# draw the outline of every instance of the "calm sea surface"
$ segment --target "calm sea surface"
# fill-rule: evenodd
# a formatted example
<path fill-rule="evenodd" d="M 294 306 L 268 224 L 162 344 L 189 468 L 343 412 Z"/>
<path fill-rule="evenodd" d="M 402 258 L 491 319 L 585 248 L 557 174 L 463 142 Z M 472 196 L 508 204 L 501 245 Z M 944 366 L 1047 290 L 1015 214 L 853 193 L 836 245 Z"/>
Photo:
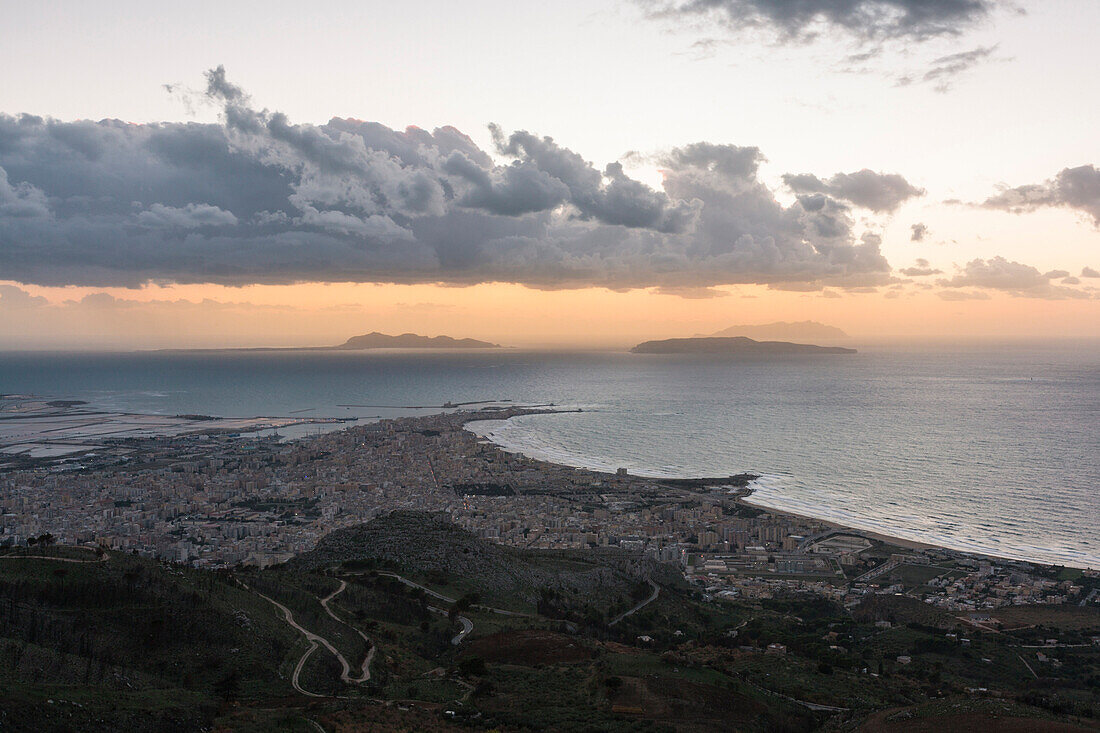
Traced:
<path fill-rule="evenodd" d="M 546 353 L 515 351 L 455 353 L 207 352 L 102 354 L 0 353 L 0 391 L 84 399 L 99 407 L 132 412 L 197 413 L 227 416 L 373 417 L 433 413 L 445 402 L 510 399 L 518 403 L 553 403 L 582 408 L 584 412 L 475 423 L 475 430 L 511 450 L 572 465 L 672 476 L 725 475 L 742 471 L 758 472 L 756 502 L 923 541 L 1010 557 L 1100 567 L 1100 349 L 1095 344 L 1034 347 L 865 347 L 857 354 L 753 360 L 617 353 Z"/>

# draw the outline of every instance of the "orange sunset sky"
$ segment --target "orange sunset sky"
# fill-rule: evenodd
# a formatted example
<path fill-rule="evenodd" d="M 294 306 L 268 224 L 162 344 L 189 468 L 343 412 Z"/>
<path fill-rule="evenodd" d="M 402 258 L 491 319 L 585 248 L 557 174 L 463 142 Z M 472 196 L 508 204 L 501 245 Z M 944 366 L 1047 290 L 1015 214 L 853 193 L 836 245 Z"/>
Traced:
<path fill-rule="evenodd" d="M 727 6 L 758 9 L 748 25 L 699 3 L 612 0 L 522 8 L 500 0 L 465 5 L 428 1 L 415 25 L 399 7 L 326 0 L 309 9 L 274 1 L 257 14 L 249 5 L 197 2 L 163 10 L 154 23 L 139 3 L 123 0 L 109 16 L 84 3 L 25 4 L 10 9 L 0 37 L 6 81 L 0 100 L 0 349 L 109 349 L 332 344 L 369 331 L 479 338 L 517 347 L 623 348 L 645 339 L 710 333 L 737 324 L 813 320 L 841 328 L 855 339 L 1100 339 L 1100 98 L 1095 89 L 1094 30 L 1100 26 L 1100 4 L 1090 1 L 944 3 L 916 16 L 897 3 L 857 24 L 839 11 L 786 17 L 756 1 Z"/>

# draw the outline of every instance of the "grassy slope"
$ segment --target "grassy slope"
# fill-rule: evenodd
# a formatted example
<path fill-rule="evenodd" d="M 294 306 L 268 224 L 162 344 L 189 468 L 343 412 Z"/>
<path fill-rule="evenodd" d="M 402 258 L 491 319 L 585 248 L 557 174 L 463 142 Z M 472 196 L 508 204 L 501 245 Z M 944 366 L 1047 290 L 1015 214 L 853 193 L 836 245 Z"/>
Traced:
<path fill-rule="evenodd" d="M 1060 668 L 1044 667 L 1035 681 L 1016 654 L 1045 628 L 1003 634 L 967 632 L 972 646 L 947 641 L 945 629 L 956 629 L 960 621 L 915 601 L 876 598 L 852 614 L 834 604 L 810 597 L 752 602 L 708 602 L 692 590 L 664 584 L 657 600 L 613 627 L 598 619 L 524 618 L 470 610 L 476 629 L 462 648 L 450 644 L 454 628 L 445 616 L 429 612 L 423 593 L 367 571 L 343 575 L 349 587 L 331 602 L 342 623 L 325 614 L 318 599 L 337 589 L 340 562 L 301 563 L 229 577 L 115 554 L 106 562 L 83 564 L 0 559 L 0 711 L 0 728 L 47 730 L 191 730 L 214 723 L 226 730 L 315 730 L 309 720 L 329 730 L 356 730 L 355 721 L 387 721 L 384 729 L 446 727 L 446 707 L 472 717 L 468 725 L 509 730 L 726 730 L 895 729 L 901 719 L 951 716 L 973 723 L 993 716 L 967 688 L 985 687 L 1007 696 L 1013 718 L 1068 721 L 1095 710 L 1100 656 L 1093 648 L 1059 649 Z M 350 626 L 363 630 L 377 646 L 372 685 L 341 684 L 335 657 L 319 649 L 302 669 L 305 688 L 340 699 L 302 698 L 289 685 L 290 674 L 308 646 L 272 606 L 240 581 L 290 607 L 299 623 L 331 640 L 355 664 L 367 648 Z M 577 572 L 579 559 L 510 553 L 488 555 L 489 572 L 482 574 L 477 553 L 448 576 L 450 587 L 483 593 L 519 579 L 541 584 L 549 571 Z M 1089 614 L 1046 612 L 1044 622 L 1062 621 L 1067 641 L 1087 640 L 1092 624 Z M 813 713 L 790 698 L 849 709 L 840 713 Z M 773 641 L 788 646 L 787 656 L 772 656 L 758 651 Z M 398 699 L 407 712 L 377 705 L 370 698 Z M 223 703 L 227 679 L 235 680 L 232 707 Z M 873 626 L 882 617 L 895 621 L 889 630 Z M 573 601 L 566 582 L 557 600 Z M 441 569 L 418 566 L 424 579 Z M 908 666 L 895 661 L 900 654 L 914 657 Z M 519 587 L 513 598 L 539 590 Z M 626 603 L 608 593 L 602 602 Z"/>

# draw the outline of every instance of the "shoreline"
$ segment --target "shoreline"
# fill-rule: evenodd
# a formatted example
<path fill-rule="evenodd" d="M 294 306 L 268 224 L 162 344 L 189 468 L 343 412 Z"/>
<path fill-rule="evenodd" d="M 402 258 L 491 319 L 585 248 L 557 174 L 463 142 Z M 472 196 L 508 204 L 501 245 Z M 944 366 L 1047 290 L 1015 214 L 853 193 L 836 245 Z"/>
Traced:
<path fill-rule="evenodd" d="M 916 550 L 942 550 L 970 555 L 985 556 L 980 553 L 954 549 L 943 545 L 912 540 L 875 531 L 871 531 L 804 513 L 775 508 L 750 501 L 751 493 L 737 500 L 741 503 L 756 509 L 774 514 L 778 514 L 816 522 L 824 525 L 833 530 L 853 532 L 889 545 Z M 1014 560 L 1014 558 L 998 558 L 1004 560 Z M 1034 564 L 1047 564 L 1026 560 Z"/>
<path fill-rule="evenodd" d="M 360 424 L 405 417 L 425 417 L 463 413 L 462 428 L 479 440 L 485 441 L 504 452 L 523 456 L 528 459 L 558 469 L 583 470 L 611 479 L 617 475 L 610 463 L 602 462 L 599 468 L 569 462 L 535 446 L 521 449 L 505 446 L 494 437 L 472 429 L 472 423 L 491 421 L 507 422 L 518 416 L 579 413 L 585 410 L 550 404 L 515 405 L 509 400 L 479 400 L 441 405 L 393 408 L 411 410 L 434 409 L 440 411 L 424 415 L 359 418 L 226 418 L 218 416 L 178 415 L 170 416 L 140 413 L 110 413 L 121 417 L 161 419 L 193 424 L 193 429 L 166 430 L 166 434 L 187 435 L 236 432 L 259 434 L 265 430 L 303 428 L 324 424 L 331 426 L 323 432 L 341 432 Z M 735 498 L 737 502 L 756 510 L 816 523 L 836 532 L 848 532 L 891 546 L 914 551 L 942 551 L 970 557 L 1007 562 L 1022 562 L 1044 567 L 1093 568 L 1085 561 L 1050 561 L 1003 555 L 975 549 L 954 547 L 945 543 L 906 538 L 878 529 L 865 529 L 853 524 L 816 515 L 810 512 L 769 506 L 751 499 L 757 488 L 752 485 L 761 475 L 751 472 L 754 476 Z M 636 479 L 697 484 L 700 489 L 708 485 L 717 486 L 728 479 L 733 481 L 744 477 L 687 477 L 679 475 L 628 473 Z M 75 401 L 62 407 L 59 403 L 69 400 L 54 400 L 50 406 L 64 414 L 74 407 L 80 413 L 93 407 L 82 401 Z M 283 437 L 283 443 L 295 443 L 316 437 L 307 433 Z M 35 395 L 5 395 L 45 404 L 51 398 Z M 462 406 L 498 404 L 468 411 Z M 70 443 L 79 444 L 88 439 L 70 438 Z M 79 447 L 85 450 L 103 447 L 85 444 Z M 3 457 L 13 459 L 19 454 L 5 453 Z M 60 455 L 53 460 L 68 458 Z"/>
<path fill-rule="evenodd" d="M 1061 567 L 1082 570 L 1096 569 L 1089 565 L 1067 561 L 1055 563 L 1035 559 L 1006 556 L 976 550 L 955 548 L 946 544 L 925 542 L 901 537 L 876 530 L 869 530 L 803 512 L 777 508 L 754 502 L 749 499 L 755 491 L 750 482 L 745 494 L 736 498 L 738 502 L 755 509 L 773 514 L 797 518 L 822 524 L 831 530 L 851 532 L 888 545 L 915 551 L 942 551 L 970 557 L 1007 562 L 1022 562 L 1043 567 Z M 504 452 L 520 455 L 526 458 L 560 468 L 580 469 L 614 478 L 615 473 L 604 469 L 570 464 L 531 455 L 519 449 L 510 448 L 469 428 L 470 423 L 489 420 L 499 420 L 503 422 L 525 415 L 569 413 L 581 410 L 549 410 L 523 412 L 504 418 L 498 415 L 473 413 L 462 426 L 481 440 L 485 440 Z M 659 480 L 704 480 L 698 478 L 678 476 L 652 476 L 644 474 L 627 474 L 636 478 Z"/>

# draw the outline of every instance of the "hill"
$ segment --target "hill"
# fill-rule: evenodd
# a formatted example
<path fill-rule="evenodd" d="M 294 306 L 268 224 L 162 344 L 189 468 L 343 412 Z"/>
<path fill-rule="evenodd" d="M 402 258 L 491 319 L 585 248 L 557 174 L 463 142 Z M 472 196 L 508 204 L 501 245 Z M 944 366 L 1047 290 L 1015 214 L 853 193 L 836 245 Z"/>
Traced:
<path fill-rule="evenodd" d="M 684 581 L 673 568 L 621 550 L 533 551 L 488 543 L 437 515 L 405 511 L 330 533 L 313 550 L 277 567 L 209 571 L 127 554 L 67 547 L 0 549 L 0 731 L 165 731 L 460 730 L 701 733 L 707 731 L 1081 730 L 1096 719 L 1097 647 L 1089 641 L 1099 627 L 1074 606 L 1072 626 L 987 633 L 915 599 L 876 596 L 851 612 L 835 602 L 793 590 L 776 598 L 719 599 Z M 1035 646 L 1056 635 L 1059 645 Z"/>
<path fill-rule="evenodd" d="M 643 342 L 632 348 L 631 353 L 674 354 L 699 354 L 761 356 L 806 354 L 847 354 L 856 353 L 855 349 L 773 341 L 757 341 L 747 337 L 714 337 L 678 338 Z"/>
<path fill-rule="evenodd" d="M 190 731 L 209 727 L 222 701 L 265 690 L 284 695 L 292 692 L 278 666 L 296 640 L 296 633 L 274 616 L 266 602 L 245 590 L 226 574 L 201 571 L 119 553 L 64 552 L 52 550 L 60 559 L 21 558 L 11 552 L 0 555 L 0 695 L 0 730 Z"/>
<path fill-rule="evenodd" d="M 332 350 L 359 350 L 383 348 L 396 348 L 437 349 L 441 348 L 464 349 L 499 348 L 498 344 L 468 338 L 456 339 L 449 336 L 441 336 L 429 337 L 408 333 L 393 336 L 377 332 L 373 332 L 368 334 L 350 337 L 344 344 L 330 347 L 322 347 Z"/>
<path fill-rule="evenodd" d="M 485 601 L 517 609 L 529 610 L 554 605 L 560 615 L 581 614 L 598 607 L 629 607 L 632 596 L 648 576 L 667 583 L 677 583 L 677 572 L 646 558 L 638 558 L 616 550 L 581 553 L 523 550 L 490 543 L 451 523 L 447 517 L 414 511 L 396 511 L 365 524 L 337 530 L 321 538 L 315 549 L 292 560 L 291 566 L 312 571 L 336 565 L 357 566 L 396 570 L 420 580 L 427 580 L 462 591 L 470 581 L 476 581 L 476 591 Z"/>
<path fill-rule="evenodd" d="M 712 337 L 731 337 L 742 336 L 760 340 L 828 341 L 850 338 L 843 330 L 814 321 L 806 321 L 797 322 L 776 322 L 767 324 L 751 325 L 736 325 L 708 335 Z"/>

